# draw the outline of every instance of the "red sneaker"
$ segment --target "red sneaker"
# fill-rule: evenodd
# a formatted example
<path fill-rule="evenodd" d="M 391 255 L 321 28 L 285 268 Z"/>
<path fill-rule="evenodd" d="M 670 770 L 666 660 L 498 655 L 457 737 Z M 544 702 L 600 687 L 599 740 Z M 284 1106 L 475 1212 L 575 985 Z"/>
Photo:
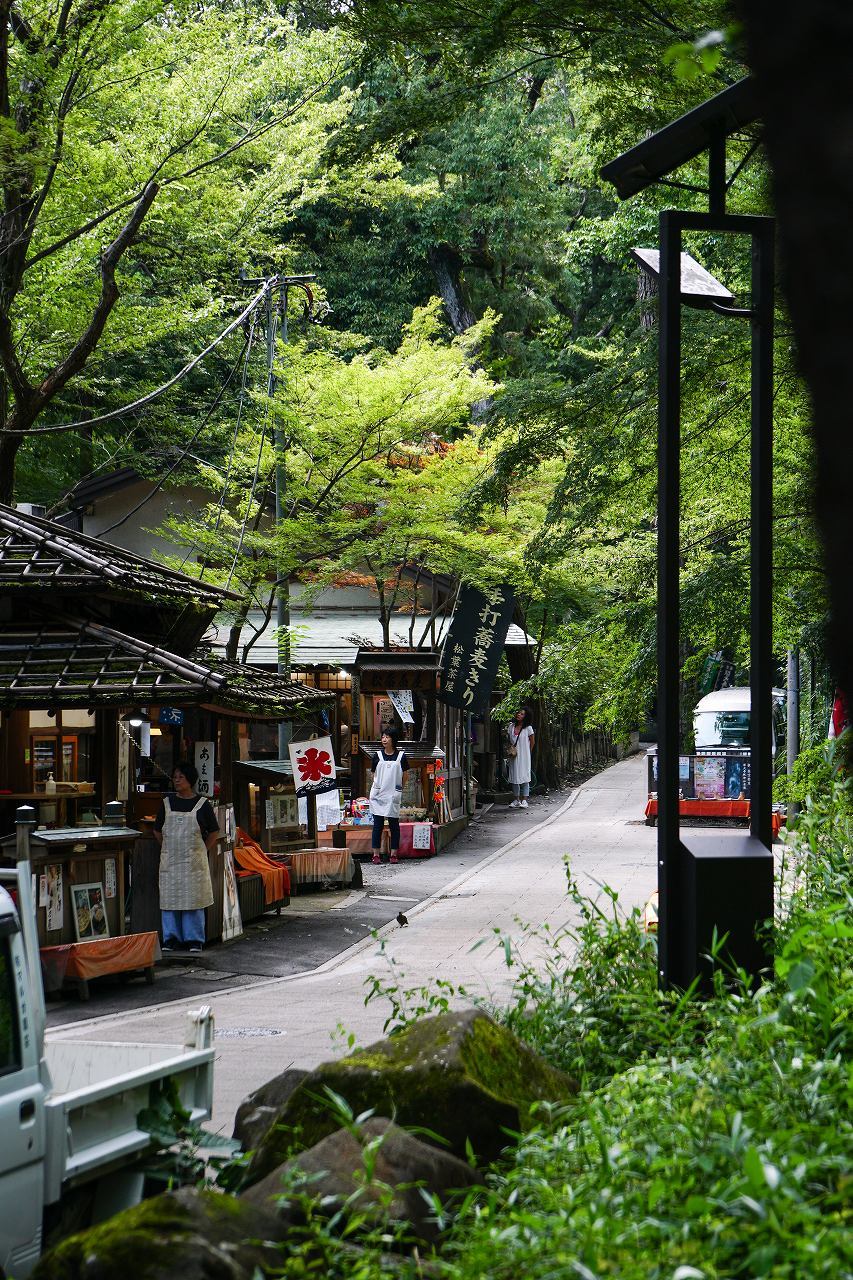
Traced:
<path fill-rule="evenodd" d="M 391 852 L 390 858 L 390 862 L 394 864 L 398 863 L 399 861 L 397 854 Z"/>
<path fill-rule="evenodd" d="M 381 857 L 379 853 L 374 853 L 372 857 L 372 864 L 381 864 Z"/>

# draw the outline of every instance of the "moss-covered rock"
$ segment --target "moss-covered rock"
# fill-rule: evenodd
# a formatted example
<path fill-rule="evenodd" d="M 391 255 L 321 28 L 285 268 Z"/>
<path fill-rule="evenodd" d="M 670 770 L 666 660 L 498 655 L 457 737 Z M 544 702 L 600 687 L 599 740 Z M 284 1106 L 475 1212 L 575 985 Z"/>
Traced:
<path fill-rule="evenodd" d="M 244 1152 L 254 1151 L 276 1120 L 278 1113 L 294 1091 L 307 1078 L 309 1071 L 298 1068 L 290 1068 L 266 1083 L 243 1100 L 236 1114 L 233 1136 L 240 1144 Z"/>
<path fill-rule="evenodd" d="M 287 1226 L 268 1208 L 227 1195 L 189 1189 L 160 1195 L 68 1239 L 43 1256 L 33 1274 L 33 1280 L 143 1280 L 251 1280 L 257 1268 L 272 1272 L 281 1266 L 282 1257 L 272 1242 L 282 1239 Z"/>
<path fill-rule="evenodd" d="M 463 1160 L 417 1139 L 386 1118 L 374 1116 L 355 1128 L 336 1131 L 244 1191 L 243 1196 L 255 1205 L 275 1206 L 282 1219 L 294 1220 L 295 1208 L 283 1197 L 283 1179 L 297 1171 L 307 1179 L 305 1191 L 315 1202 L 314 1212 L 331 1218 L 344 1203 L 375 1224 L 405 1224 L 407 1235 L 428 1244 L 437 1243 L 441 1233 L 435 1219 L 433 1197 L 447 1210 L 461 1192 L 482 1183 L 482 1177 Z"/>
<path fill-rule="evenodd" d="M 430 1018 L 338 1061 L 322 1064 L 292 1093 L 281 1108 L 272 1127 L 255 1152 L 247 1174 L 248 1183 L 262 1179 L 296 1151 L 311 1147 L 339 1127 L 339 1118 L 324 1099 L 324 1086 L 342 1096 L 357 1114 L 367 1110 L 393 1117 L 402 1127 L 427 1129 L 445 1139 L 453 1153 L 464 1160 L 468 1141 L 478 1161 L 489 1162 L 508 1144 L 505 1130 L 520 1131 L 530 1126 L 530 1106 L 541 1100 L 566 1102 L 579 1088 L 573 1080 L 551 1066 L 481 1011 L 464 1011 Z"/>

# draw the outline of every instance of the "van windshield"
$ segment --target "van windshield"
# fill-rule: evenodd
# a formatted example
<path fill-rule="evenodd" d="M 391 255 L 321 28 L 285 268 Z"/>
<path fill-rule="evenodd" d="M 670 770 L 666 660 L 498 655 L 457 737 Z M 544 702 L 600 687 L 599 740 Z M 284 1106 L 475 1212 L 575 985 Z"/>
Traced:
<path fill-rule="evenodd" d="M 699 713 L 695 719 L 695 747 L 719 746 L 749 746 L 750 711 L 724 711 Z"/>

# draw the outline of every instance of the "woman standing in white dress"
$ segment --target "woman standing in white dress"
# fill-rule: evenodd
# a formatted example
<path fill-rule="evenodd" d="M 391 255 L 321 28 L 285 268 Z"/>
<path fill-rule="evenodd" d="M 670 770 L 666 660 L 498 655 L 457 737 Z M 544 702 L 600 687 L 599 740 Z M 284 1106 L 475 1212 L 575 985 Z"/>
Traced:
<path fill-rule="evenodd" d="M 527 808 L 532 771 L 532 752 L 535 742 L 535 738 L 529 709 L 521 708 L 507 728 L 508 740 L 511 747 L 515 749 L 515 755 L 509 757 L 509 781 L 513 788 L 514 798 L 509 807 L 516 808 Z"/>

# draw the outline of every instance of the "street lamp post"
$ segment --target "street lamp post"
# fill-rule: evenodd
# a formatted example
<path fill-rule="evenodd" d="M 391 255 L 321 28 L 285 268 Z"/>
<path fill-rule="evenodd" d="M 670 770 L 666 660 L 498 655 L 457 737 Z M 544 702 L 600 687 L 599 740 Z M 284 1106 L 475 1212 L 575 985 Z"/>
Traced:
<path fill-rule="evenodd" d="M 772 410 L 774 231 L 772 218 L 669 210 L 660 214 L 660 251 L 633 250 L 641 266 L 659 279 L 658 582 L 658 815 L 659 977 L 662 987 L 686 989 L 695 981 L 705 988 L 711 982 L 708 958 L 716 937 L 729 961 L 754 976 L 769 963 L 765 941 L 757 932 L 773 911 L 772 804 Z M 681 306 L 708 308 L 722 315 L 747 319 L 751 327 L 750 607 L 751 761 L 750 835 L 681 830 L 679 810 L 679 696 L 680 584 Z M 751 307 L 735 308 L 732 295 L 682 251 L 683 232 L 750 235 L 752 250 Z"/>

